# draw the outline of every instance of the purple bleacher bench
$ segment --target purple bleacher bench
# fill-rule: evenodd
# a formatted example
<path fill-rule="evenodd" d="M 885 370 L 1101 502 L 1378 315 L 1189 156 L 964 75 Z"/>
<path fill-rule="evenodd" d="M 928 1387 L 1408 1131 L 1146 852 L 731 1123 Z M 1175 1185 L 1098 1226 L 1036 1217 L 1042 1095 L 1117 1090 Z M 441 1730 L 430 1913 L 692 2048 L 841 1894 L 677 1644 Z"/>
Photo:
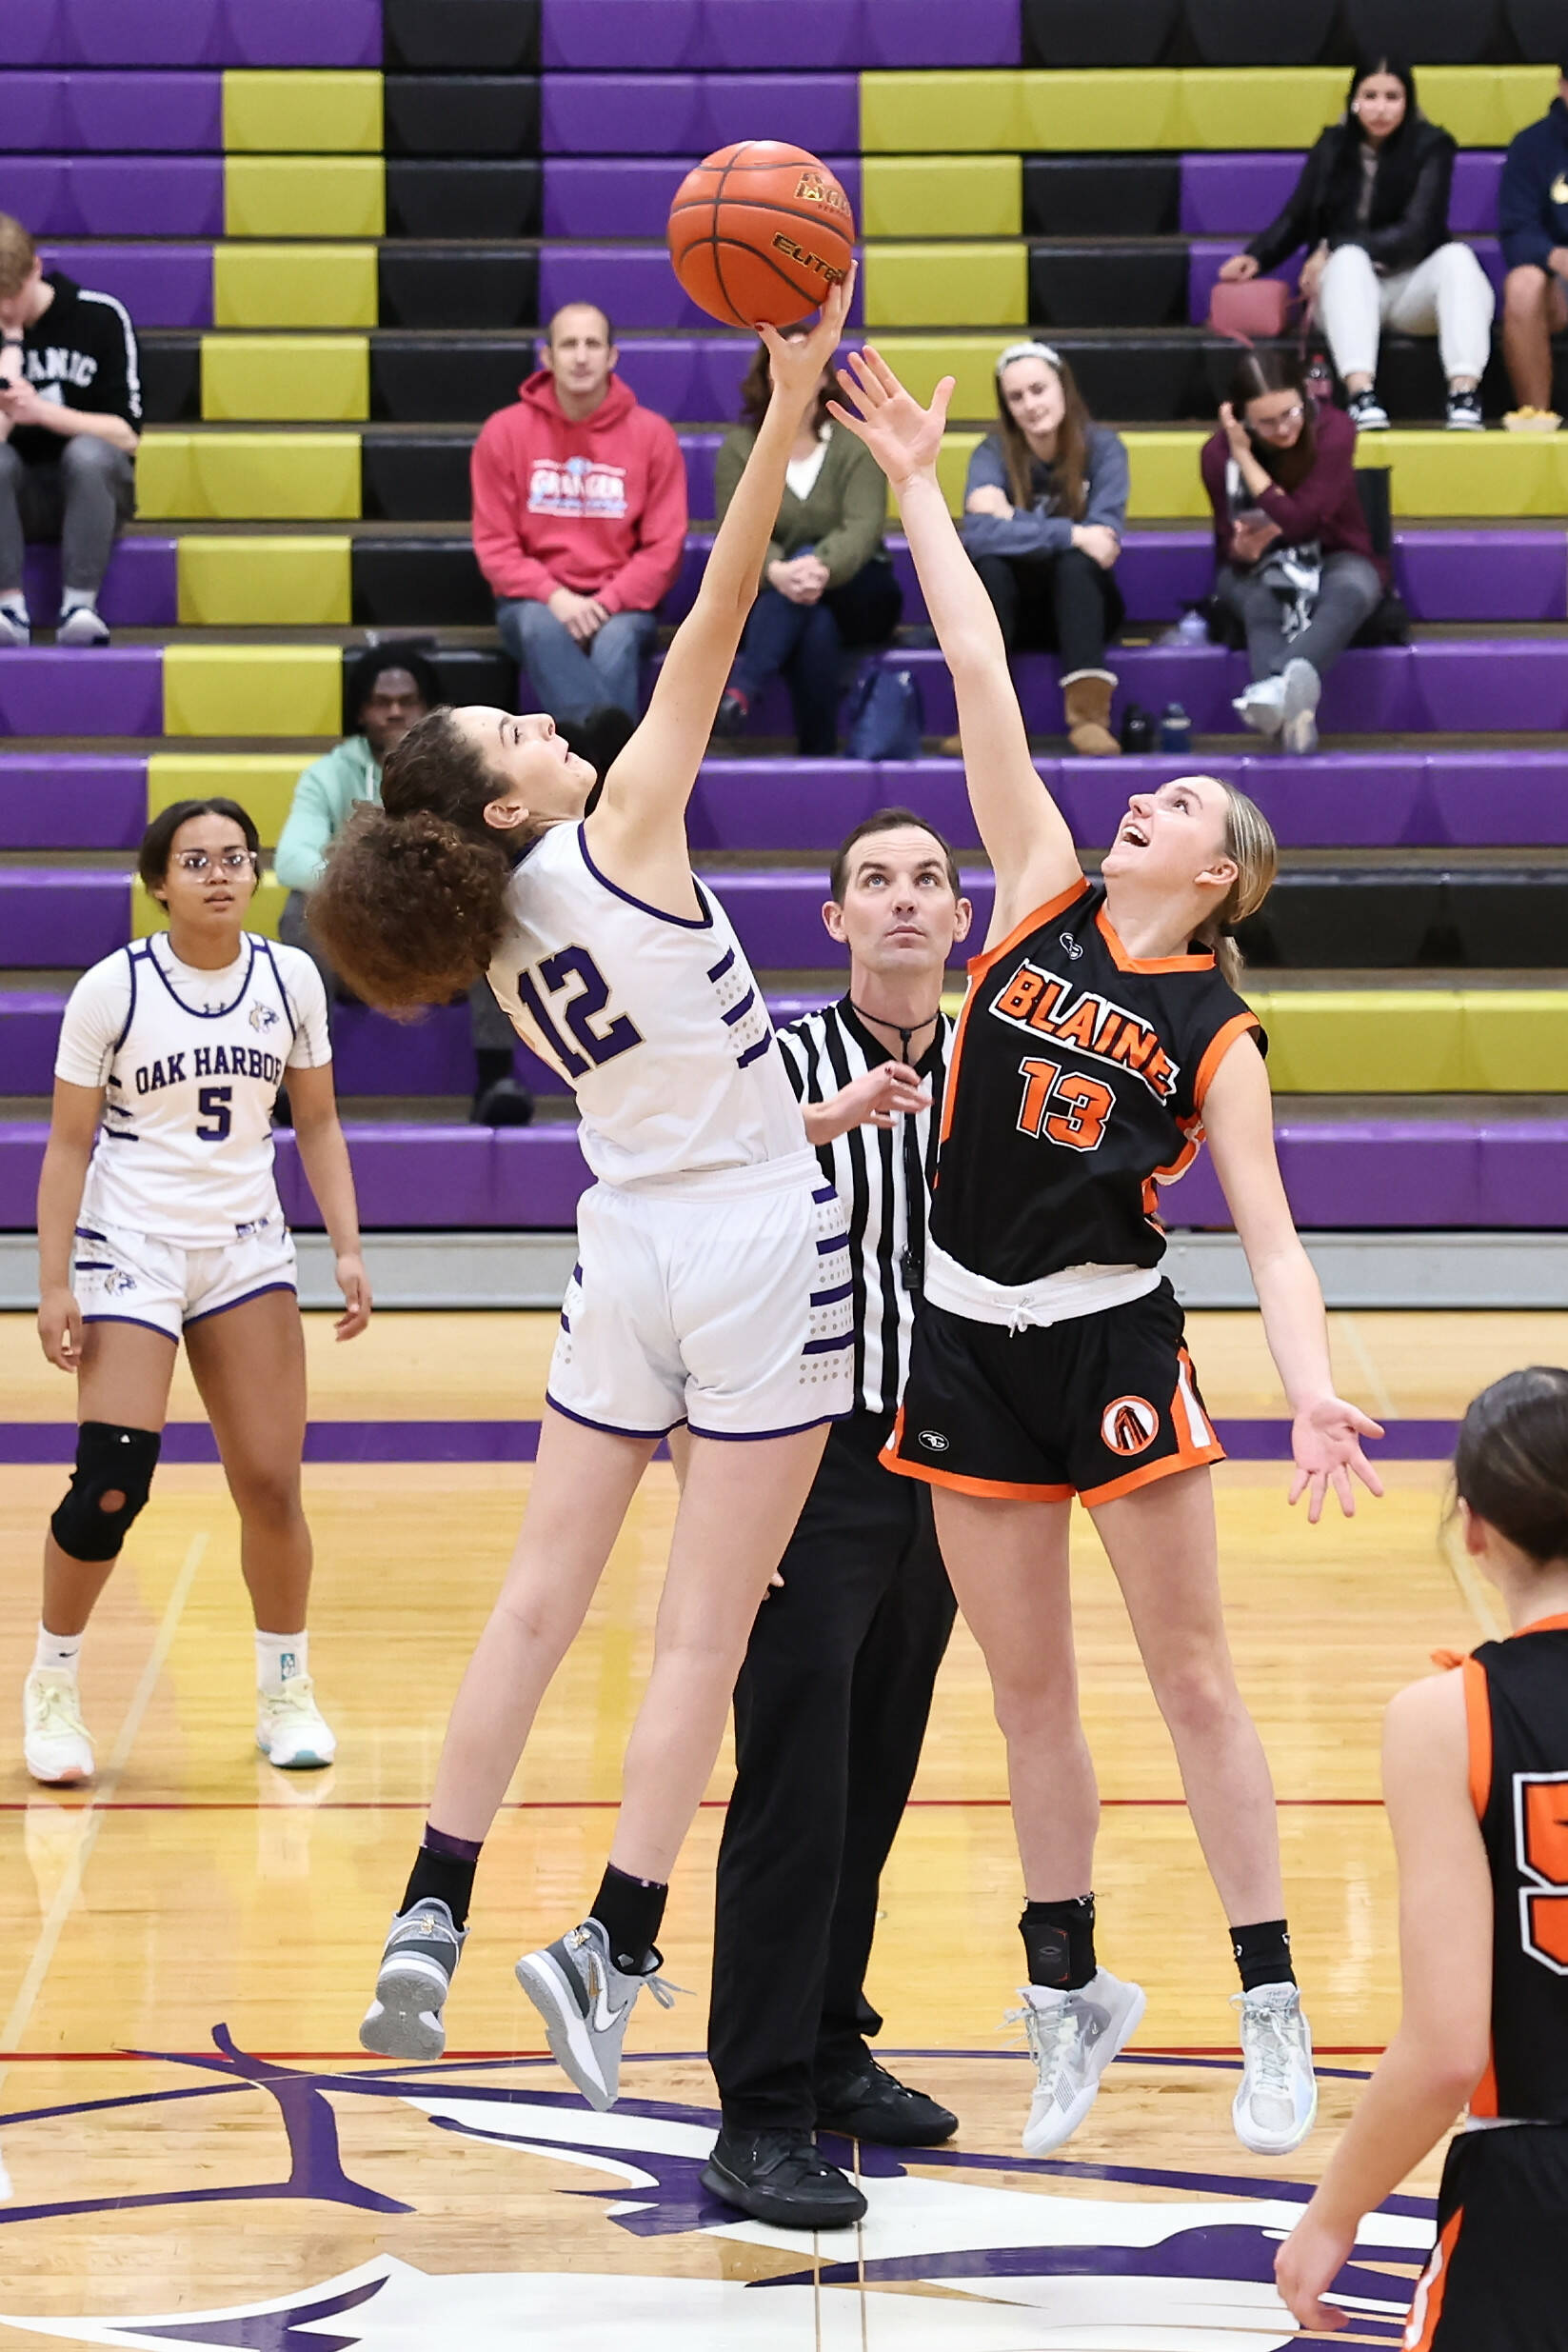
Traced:
<path fill-rule="evenodd" d="M 1239 249 L 1237 241 L 1194 240 L 1189 249 L 1188 305 L 1191 323 L 1200 325 L 1206 320 L 1214 289 L 1222 263 Z M 1500 302 L 1505 271 L 1496 235 L 1487 234 L 1468 240 Z M 1295 286 L 1305 253 L 1300 250 L 1268 273 Z"/>
<path fill-rule="evenodd" d="M 382 62 L 380 0 L 7 0 L 0 11 L 0 67 L 80 66 L 85 67 L 376 67 Z"/>
<path fill-rule="evenodd" d="M 664 246 L 648 248 L 577 245 L 543 249 L 540 256 L 539 314 L 544 320 L 568 300 L 586 300 L 598 305 L 621 329 L 703 328 L 713 321 L 685 293 L 670 267 L 669 256 Z M 848 318 L 852 329 L 862 324 L 861 295 L 857 289 Z"/>
<path fill-rule="evenodd" d="M 1226 237 L 1233 251 L 1264 229 L 1283 208 L 1300 174 L 1305 157 L 1300 152 L 1189 153 L 1181 158 L 1181 230 L 1191 235 Z M 1456 158 L 1449 210 L 1449 228 L 1456 237 L 1496 233 L 1502 156 L 1499 151 L 1462 150 Z"/>
<path fill-rule="evenodd" d="M 100 612 L 111 628 L 170 628 L 177 623 L 177 552 L 174 539 L 130 537 L 117 541 L 97 602 Z M 28 548 L 25 564 L 25 583 L 30 608 L 39 628 L 49 628 L 60 607 L 60 548 L 54 545 L 34 545 Z"/>
<path fill-rule="evenodd" d="M 547 73 L 543 77 L 543 153 L 670 155 L 691 161 L 739 139 L 768 137 L 799 145 L 818 153 L 859 147 L 859 79 L 855 73 L 645 74 L 597 72 Z"/>
<path fill-rule="evenodd" d="M 758 70 L 1007 66 L 1021 60 L 1019 0 L 971 0 L 961 9 L 938 0 L 544 0 L 542 59 L 546 70 L 590 70 L 611 58 L 623 69 L 656 72 L 699 69 Z"/>
<path fill-rule="evenodd" d="M 50 243 L 42 249 L 46 268 L 60 268 L 90 289 L 111 294 L 125 305 L 138 329 L 210 327 L 213 322 L 213 262 L 210 245 L 126 246 L 106 244 L 78 247 Z"/>
<path fill-rule="evenodd" d="M 0 113 L 0 151 L 93 153 L 102 151 L 217 152 L 223 151 L 222 80 L 218 72 L 16 71 L 6 76 L 4 111 Z"/>
<path fill-rule="evenodd" d="M 12 209 L 40 239 L 58 237 L 209 237 L 224 233 L 224 165 L 221 157 L 183 155 L 148 156 L 0 154 L 0 209 Z"/>
<path fill-rule="evenodd" d="M 163 728 L 162 658 L 160 648 L 112 646 L 83 650 L 44 647 L 10 650 L 0 664 L 0 737 L 94 736 L 145 736 L 161 734 Z"/>
<path fill-rule="evenodd" d="M 1399 1118 L 1320 1124 L 1293 1117 L 1286 1106 L 1275 1126 L 1281 1167 L 1297 1224 L 1303 1229 L 1563 1229 L 1568 1201 L 1568 1120 L 1430 1121 Z M 570 1123 L 492 1132 L 466 1126 L 364 1125 L 345 1124 L 366 1228 L 570 1228 L 588 1178 Z M 46 1127 L 32 1120 L 0 1125 L 0 1230 L 30 1231 Z M 1161 1190 L 1162 1214 L 1171 1227 L 1226 1227 L 1230 1222 L 1207 1153 L 1181 1181 Z M 321 1226 L 289 1134 L 276 1138 L 280 1194 L 289 1222 L 306 1230 Z"/>
<path fill-rule="evenodd" d="M 123 871 L 0 867 L 0 937 L 4 937 L 6 963 L 12 967 L 39 969 L 89 966 L 127 943 L 129 935 L 130 878 Z"/>
<path fill-rule="evenodd" d="M 128 849 L 138 845 L 147 825 L 148 762 L 141 756 L 51 752 L 0 753 L 0 849 Z"/>
<path fill-rule="evenodd" d="M 545 162 L 543 185 L 543 229 L 546 237 L 586 240 L 664 238 L 671 200 L 692 158 L 552 155 Z M 860 211 L 861 168 L 859 156 L 832 155 L 823 157 L 839 180 L 858 219 Z"/>

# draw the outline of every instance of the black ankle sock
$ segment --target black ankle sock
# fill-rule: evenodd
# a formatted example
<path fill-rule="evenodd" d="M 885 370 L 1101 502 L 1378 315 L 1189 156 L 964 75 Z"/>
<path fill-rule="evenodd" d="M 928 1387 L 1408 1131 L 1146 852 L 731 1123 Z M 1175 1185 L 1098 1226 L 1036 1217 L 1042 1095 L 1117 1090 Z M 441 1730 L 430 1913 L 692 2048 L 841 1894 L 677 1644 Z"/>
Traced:
<path fill-rule="evenodd" d="M 608 1864 L 589 1915 L 605 1929 L 614 1965 L 624 1972 L 635 1974 L 645 1971 L 661 1925 L 668 1891 L 667 1884 L 639 1879 Z"/>
<path fill-rule="evenodd" d="M 420 1849 L 407 1884 L 402 1907 L 405 1913 L 422 1898 L 437 1898 L 447 1904 L 457 1928 L 466 1926 L 481 1843 L 462 1840 L 427 1824 Z"/>
<path fill-rule="evenodd" d="M 1291 1958 L 1290 1940 L 1285 1919 L 1229 1928 L 1233 1951 L 1244 1992 L 1276 1983 L 1296 1983 Z"/>
<path fill-rule="evenodd" d="M 1049 1903 L 1027 1903 L 1020 1923 L 1027 1959 L 1030 1983 L 1068 1990 L 1082 1989 L 1096 1974 L 1094 1897 L 1092 1893 L 1080 1898 Z"/>
<path fill-rule="evenodd" d="M 480 1097 L 493 1086 L 513 1075 L 513 1058 L 511 1048 L 506 1046 L 482 1047 L 475 1048 L 476 1078 L 475 1094 Z"/>

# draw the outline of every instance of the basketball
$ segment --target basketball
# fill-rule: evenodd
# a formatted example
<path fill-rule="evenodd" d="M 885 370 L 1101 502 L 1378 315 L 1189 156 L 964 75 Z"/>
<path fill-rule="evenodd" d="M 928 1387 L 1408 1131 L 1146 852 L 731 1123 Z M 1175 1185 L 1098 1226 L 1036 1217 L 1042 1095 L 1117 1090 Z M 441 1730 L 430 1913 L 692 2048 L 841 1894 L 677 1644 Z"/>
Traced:
<path fill-rule="evenodd" d="M 842 280 L 853 257 L 854 223 L 849 202 L 834 174 L 810 152 L 783 142 L 747 139 L 712 153 L 685 176 L 672 202 L 667 233 L 673 266 L 684 290 L 706 313 L 729 327 L 792 326 L 820 307 L 832 286 Z"/>

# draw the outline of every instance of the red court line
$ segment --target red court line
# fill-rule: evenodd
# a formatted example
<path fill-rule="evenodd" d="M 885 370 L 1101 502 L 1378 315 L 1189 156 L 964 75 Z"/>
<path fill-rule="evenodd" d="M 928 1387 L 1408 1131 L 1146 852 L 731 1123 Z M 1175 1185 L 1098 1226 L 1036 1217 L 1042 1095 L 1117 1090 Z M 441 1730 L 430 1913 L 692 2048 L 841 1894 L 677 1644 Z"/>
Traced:
<path fill-rule="evenodd" d="M 140 1812 L 205 1811 L 321 1813 L 341 1811 L 427 1810 L 428 1800 L 323 1800 L 313 1805 L 307 1801 L 202 1800 L 111 1800 L 91 1805 L 90 1790 L 79 1804 L 58 1804 L 57 1811 Z M 1381 1797 L 1345 1797 L 1338 1798 L 1276 1798 L 1278 1809 L 1382 1808 Z M 621 1800 L 510 1800 L 500 1810 L 618 1809 Z M 909 1799 L 906 1809 L 1008 1809 L 1009 1798 Z M 1186 1799 L 1171 1797 L 1102 1798 L 1102 1809 L 1185 1809 Z M 27 1813 L 41 1800 L 0 1802 L 0 1813 Z M 728 1800 L 703 1800 L 700 1809 L 727 1809 Z"/>

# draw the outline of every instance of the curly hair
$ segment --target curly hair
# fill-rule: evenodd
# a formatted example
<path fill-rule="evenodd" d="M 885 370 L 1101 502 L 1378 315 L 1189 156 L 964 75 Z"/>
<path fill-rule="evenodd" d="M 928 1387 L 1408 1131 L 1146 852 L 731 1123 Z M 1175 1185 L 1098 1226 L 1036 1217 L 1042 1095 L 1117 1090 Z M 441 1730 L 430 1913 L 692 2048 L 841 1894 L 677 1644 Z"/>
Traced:
<path fill-rule="evenodd" d="M 512 860 L 503 837 L 485 823 L 485 808 L 506 789 L 505 781 L 455 724 L 450 709 L 443 706 L 418 721 L 389 754 L 383 774 L 383 805 L 357 807 L 333 843 L 308 908 L 311 933 L 356 996 L 383 1010 L 402 1017 L 458 996 L 486 970 L 504 932 Z"/>

